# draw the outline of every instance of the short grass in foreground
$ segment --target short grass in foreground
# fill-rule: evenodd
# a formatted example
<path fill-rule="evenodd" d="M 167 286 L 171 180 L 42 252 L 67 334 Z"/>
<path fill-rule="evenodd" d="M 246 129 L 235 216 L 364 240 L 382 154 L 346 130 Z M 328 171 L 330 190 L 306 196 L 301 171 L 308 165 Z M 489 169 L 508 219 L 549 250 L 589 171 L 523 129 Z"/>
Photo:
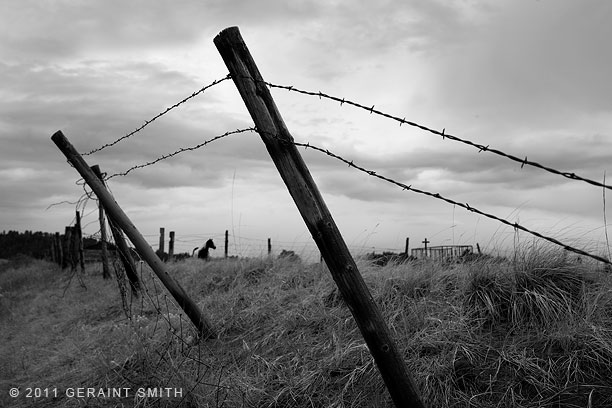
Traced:
<path fill-rule="evenodd" d="M 155 398 L 91 399 L 79 402 L 92 406 L 110 406 L 253 407 L 389 407 L 393 405 L 364 342 L 324 265 L 267 259 L 214 260 L 208 263 L 192 259 L 168 264 L 171 273 L 203 309 L 219 332 L 218 340 L 197 341 L 193 328 L 147 268 L 140 266 L 146 292 L 138 300 L 126 294 L 122 303 L 116 281 L 102 281 L 99 268 L 89 268 L 83 290 L 74 278 L 69 284 L 67 272 L 42 262 L 3 265 L 0 274 L 0 302 L 3 349 L 0 355 L 2 394 L 0 401 L 28 407 L 32 401 L 5 398 L 11 384 L 66 387 L 170 387 L 184 390 L 181 398 Z M 612 277 L 602 268 L 553 249 L 533 247 L 518 254 L 516 263 L 486 257 L 458 265 L 422 262 L 376 267 L 360 261 L 359 268 L 382 312 L 429 407 L 612 407 Z M 37 406 L 79 405 L 65 398 L 37 401 Z"/>

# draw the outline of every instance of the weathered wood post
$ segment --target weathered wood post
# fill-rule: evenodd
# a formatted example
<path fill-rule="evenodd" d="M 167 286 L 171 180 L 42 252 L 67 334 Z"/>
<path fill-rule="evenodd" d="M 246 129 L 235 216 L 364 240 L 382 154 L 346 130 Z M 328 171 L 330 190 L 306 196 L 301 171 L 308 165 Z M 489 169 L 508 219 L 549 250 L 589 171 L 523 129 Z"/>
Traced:
<path fill-rule="evenodd" d="M 160 227 L 159 247 L 158 252 L 159 250 L 159 257 L 163 260 L 165 249 L 165 243 L 164 245 L 165 237 L 165 229 L 164 227 Z"/>
<path fill-rule="evenodd" d="M 58 131 L 51 137 L 53 141 L 79 173 L 98 197 L 104 206 L 107 213 L 128 236 L 136 248 L 141 257 L 145 259 L 155 273 L 190 319 L 205 340 L 217 336 L 211 325 L 202 313 L 195 302 L 190 298 L 184 290 L 168 273 L 165 268 L 165 264 L 156 256 L 155 252 L 150 246 L 131 221 L 115 201 L 101 181 L 88 166 L 84 160 L 65 137 L 62 132 Z"/>
<path fill-rule="evenodd" d="M 404 252 L 407 258 L 408 255 L 409 257 L 409 237 L 407 237 L 405 243 L 405 252 Z"/>
<path fill-rule="evenodd" d="M 169 234 L 169 246 L 168 257 L 168 261 L 170 261 L 173 259 L 174 253 L 174 245 L 175 233 L 174 231 L 170 231 Z"/>
<path fill-rule="evenodd" d="M 267 241 L 267 250 L 268 256 L 271 256 L 272 248 L 271 242 L 271 238 L 268 238 Z"/>
<path fill-rule="evenodd" d="M 74 264 L 74 255 L 72 249 L 73 248 L 72 243 L 72 238 L 73 230 L 71 226 L 66 226 L 64 236 L 63 235 L 62 251 L 64 255 L 63 259 L 62 268 L 63 270 L 69 266 L 72 268 Z"/>
<path fill-rule="evenodd" d="M 214 42 L 223 59 L 267 149 L 325 260 L 343 298 L 349 307 L 375 361 L 394 402 L 397 407 L 424 407 L 401 354 L 391 337 L 390 332 L 357 267 L 297 148 L 292 144 L 293 140 L 257 67 L 236 26 L 221 31 L 215 38 Z"/>
<path fill-rule="evenodd" d="M 101 238 L 101 253 L 102 261 L 103 279 L 110 279 L 111 277 L 109 266 L 108 250 L 107 245 L 108 239 L 106 229 L 106 224 L 104 210 L 102 203 L 98 202 L 99 221 Z M 99 175 L 100 180 L 103 181 L 103 177 L 98 164 L 91 167 L 96 175 Z"/>
<path fill-rule="evenodd" d="M 229 235 L 228 230 L 225 230 L 224 247 L 224 257 L 227 258 L 228 258 L 228 250 L 229 238 L 228 240 Z"/>
<path fill-rule="evenodd" d="M 124 267 L 125 274 L 129 280 L 132 294 L 137 297 L 140 287 L 140 283 L 136 267 L 134 260 L 117 221 L 113 217 L 112 213 L 107 211 L 109 224 L 114 241 L 119 253 L 119 257 Z M 99 166 L 97 165 L 91 167 L 91 169 L 102 185 L 106 189 L 103 176 Z M 100 205 L 104 206 L 103 202 L 100 200 Z"/>
<path fill-rule="evenodd" d="M 85 273 L 84 253 L 82 233 L 80 212 L 76 210 L 76 227 L 75 225 L 77 235 L 76 240 L 77 238 L 78 252 L 78 257 L 82 274 L 84 275 Z"/>
<path fill-rule="evenodd" d="M 79 261 L 78 244 L 78 235 L 77 226 L 73 226 L 71 229 L 70 245 L 71 261 L 71 270 L 76 273 Z"/>

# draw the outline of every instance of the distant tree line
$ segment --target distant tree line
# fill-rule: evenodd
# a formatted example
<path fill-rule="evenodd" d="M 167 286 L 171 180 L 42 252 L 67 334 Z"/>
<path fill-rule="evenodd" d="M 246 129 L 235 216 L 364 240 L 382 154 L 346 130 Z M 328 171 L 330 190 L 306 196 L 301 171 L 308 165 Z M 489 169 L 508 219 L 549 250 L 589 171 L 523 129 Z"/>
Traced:
<path fill-rule="evenodd" d="M 0 258 L 9 259 L 14 257 L 19 254 L 38 259 L 51 259 L 51 251 L 53 239 L 55 234 L 52 233 L 26 230 L 22 233 L 17 231 L 3 231 L 0 235 Z M 84 246 L 86 247 L 97 244 L 97 240 L 90 238 L 84 238 Z"/>

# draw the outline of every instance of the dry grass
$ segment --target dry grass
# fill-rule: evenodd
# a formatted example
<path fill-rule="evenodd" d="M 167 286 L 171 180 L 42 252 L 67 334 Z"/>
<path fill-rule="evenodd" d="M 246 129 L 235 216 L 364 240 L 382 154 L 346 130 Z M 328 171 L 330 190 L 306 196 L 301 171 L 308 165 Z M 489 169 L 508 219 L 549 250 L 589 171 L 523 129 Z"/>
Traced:
<path fill-rule="evenodd" d="M 205 263 L 194 259 L 169 265 L 170 273 L 186 288 L 220 333 L 217 340 L 198 342 L 193 329 L 146 267 L 141 268 L 145 291 L 139 300 L 126 298 L 124 309 L 116 281 L 102 281 L 99 268 L 90 268 L 85 279 L 87 291 L 52 265 L 39 262 L 1 265 L 0 273 L 0 304 L 3 348 L 0 357 L 2 393 L 0 403 L 28 406 L 35 402 L 21 397 L 11 401 L 6 392 L 10 386 L 69 387 L 175 387 L 183 389 L 183 398 L 143 398 L 39 399 L 36 406 L 77 406 L 286 407 L 389 407 L 393 406 L 367 348 L 324 265 L 308 265 L 282 260 L 258 259 L 222 260 Z M 612 405 L 612 284 L 609 274 L 594 265 L 578 262 L 553 249 L 533 247 L 519 253 L 515 263 L 486 258 L 463 264 L 414 263 L 376 267 L 361 261 L 359 267 L 383 313 L 429 407 L 599 407 Z"/>

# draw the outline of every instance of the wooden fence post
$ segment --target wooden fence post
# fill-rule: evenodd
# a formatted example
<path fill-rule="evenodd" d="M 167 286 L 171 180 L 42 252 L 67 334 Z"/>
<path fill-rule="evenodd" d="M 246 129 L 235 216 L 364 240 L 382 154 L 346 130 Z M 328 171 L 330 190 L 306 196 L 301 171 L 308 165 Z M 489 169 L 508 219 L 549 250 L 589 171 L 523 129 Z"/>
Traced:
<path fill-rule="evenodd" d="M 225 231 L 224 246 L 224 257 L 227 258 L 228 258 L 228 248 L 229 238 L 228 240 L 229 235 L 228 230 Z"/>
<path fill-rule="evenodd" d="M 160 227 L 159 247 L 158 248 L 160 258 L 163 258 L 163 255 L 165 251 L 165 243 L 164 245 L 165 237 L 165 229 L 164 227 Z"/>
<path fill-rule="evenodd" d="M 405 252 L 404 252 L 407 257 L 409 254 L 409 237 L 407 237 L 405 243 Z"/>
<path fill-rule="evenodd" d="M 231 27 L 222 31 L 215 37 L 214 42 L 219 51 L 269 153 L 325 260 L 343 298 L 349 307 L 375 361 L 392 398 L 397 407 L 424 407 L 414 382 L 409 373 L 402 356 L 391 337 L 390 332 L 363 279 L 316 185 L 296 147 L 292 144 L 293 140 L 257 67 L 237 27 Z"/>
<path fill-rule="evenodd" d="M 185 312 L 204 339 L 216 337 L 216 334 L 211 325 L 202 313 L 195 302 L 191 299 L 180 285 L 168 273 L 164 264 L 157 256 L 154 251 L 107 190 L 104 184 L 88 166 L 86 162 L 65 137 L 62 132 L 58 131 L 50 138 L 75 168 L 98 197 L 104 206 L 107 213 L 127 235 L 130 239 L 141 257 L 146 261 L 180 306 Z"/>
<path fill-rule="evenodd" d="M 267 243 L 267 250 L 268 256 L 271 256 L 272 248 L 271 242 L 271 238 L 268 238 Z"/>
<path fill-rule="evenodd" d="M 111 277 L 109 268 L 107 243 L 108 239 L 106 231 L 106 224 L 104 212 L 104 208 L 101 202 L 98 202 L 99 216 L 99 220 L 101 239 L 101 251 L 103 275 L 103 279 L 110 279 Z M 97 176 L 99 173 L 99 178 L 103 180 L 102 174 L 100 170 L 98 164 L 91 167 L 94 172 Z"/>
<path fill-rule="evenodd" d="M 82 274 L 84 275 L 85 273 L 84 252 L 82 235 L 81 220 L 80 212 L 76 210 L 76 227 L 75 225 L 77 235 L 76 240 L 77 238 L 78 252 L 78 257 Z"/>
<path fill-rule="evenodd" d="M 169 234 L 169 246 L 168 257 L 168 261 L 170 261 L 173 259 L 174 251 L 174 245 L 175 233 L 174 231 L 170 231 Z"/>
<path fill-rule="evenodd" d="M 119 257 L 124 267 L 125 273 L 130 283 L 132 294 L 137 297 L 140 287 L 140 283 L 136 267 L 133 258 L 119 226 L 115 220 L 111 212 L 107 211 L 108 215 L 108 220 L 112 235 L 119 253 Z M 105 185 L 102 173 L 98 165 L 93 165 L 91 169 L 95 176 L 99 179 L 103 186 Z M 103 202 L 99 200 L 101 205 L 104 206 Z"/>
<path fill-rule="evenodd" d="M 73 230 L 71 226 L 66 226 L 62 244 L 62 251 L 64 255 L 62 261 L 62 270 L 69 266 L 72 268 L 73 263 L 72 240 L 72 236 Z"/>

